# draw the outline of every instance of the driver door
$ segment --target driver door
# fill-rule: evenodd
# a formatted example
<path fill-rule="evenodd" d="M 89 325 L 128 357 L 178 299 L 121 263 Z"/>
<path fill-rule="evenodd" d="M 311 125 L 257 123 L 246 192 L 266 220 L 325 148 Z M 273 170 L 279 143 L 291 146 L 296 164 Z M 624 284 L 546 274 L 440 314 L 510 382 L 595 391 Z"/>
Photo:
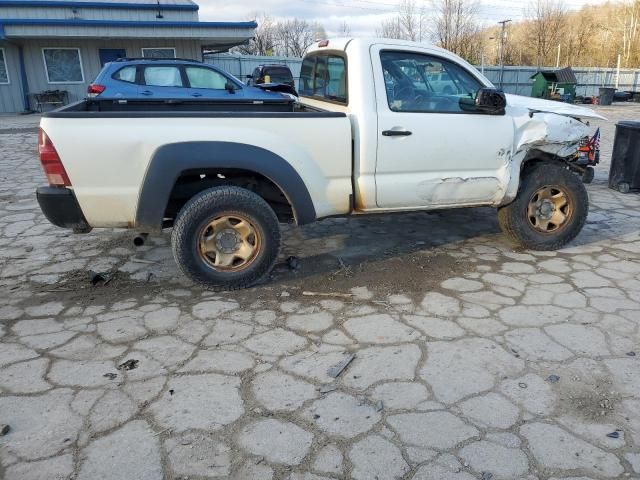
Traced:
<path fill-rule="evenodd" d="M 464 111 L 459 107 L 460 98 L 473 98 L 478 89 L 486 85 L 465 66 L 425 49 L 424 53 L 414 51 L 408 52 L 394 46 L 378 45 L 371 49 L 378 110 L 378 143 L 375 178 L 377 207 L 388 209 L 439 208 L 450 206 L 493 204 L 502 198 L 502 187 L 506 182 L 514 132 L 513 120 L 507 115 L 495 116 Z"/>

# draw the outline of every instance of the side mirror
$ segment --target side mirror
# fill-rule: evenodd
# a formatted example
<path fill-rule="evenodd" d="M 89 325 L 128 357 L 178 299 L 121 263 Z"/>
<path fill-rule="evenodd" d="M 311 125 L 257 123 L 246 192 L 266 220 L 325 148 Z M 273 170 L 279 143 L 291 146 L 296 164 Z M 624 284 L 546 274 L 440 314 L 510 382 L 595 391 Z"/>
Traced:
<path fill-rule="evenodd" d="M 237 86 L 232 83 L 233 82 L 227 81 L 225 85 L 225 89 L 230 93 L 232 94 L 235 93 L 236 87 Z"/>
<path fill-rule="evenodd" d="M 480 88 L 476 94 L 475 99 L 467 98 L 460 98 L 460 108 L 465 111 L 481 113 L 491 115 L 504 115 L 507 103 L 505 94 L 500 90 L 492 88 Z"/>

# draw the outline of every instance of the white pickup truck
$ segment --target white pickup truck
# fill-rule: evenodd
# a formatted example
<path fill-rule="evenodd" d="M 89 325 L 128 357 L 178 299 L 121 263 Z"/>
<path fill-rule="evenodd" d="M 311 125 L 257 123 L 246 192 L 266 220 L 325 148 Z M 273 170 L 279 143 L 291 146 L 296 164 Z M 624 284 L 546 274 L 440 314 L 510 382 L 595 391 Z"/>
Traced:
<path fill-rule="evenodd" d="M 172 247 L 178 266 L 186 276 L 212 289 L 235 289 L 250 286 L 269 274 L 277 258 L 280 244 L 279 222 L 294 222 L 301 225 L 332 216 L 483 206 L 495 206 L 504 232 L 517 243 L 529 249 L 556 249 L 574 239 L 584 225 L 588 210 L 588 197 L 580 176 L 588 176 L 596 154 L 592 140 L 586 118 L 603 118 L 588 108 L 503 94 L 472 66 L 446 50 L 415 43 L 389 40 L 337 39 L 315 43 L 303 60 L 299 89 L 300 101 L 232 102 L 189 100 L 89 99 L 43 115 L 39 144 L 40 159 L 50 185 L 37 190 L 38 203 L 53 224 L 83 232 L 95 227 L 127 227 L 149 234 L 172 226 Z M 430 77 L 440 79 L 436 89 L 430 83 Z"/>

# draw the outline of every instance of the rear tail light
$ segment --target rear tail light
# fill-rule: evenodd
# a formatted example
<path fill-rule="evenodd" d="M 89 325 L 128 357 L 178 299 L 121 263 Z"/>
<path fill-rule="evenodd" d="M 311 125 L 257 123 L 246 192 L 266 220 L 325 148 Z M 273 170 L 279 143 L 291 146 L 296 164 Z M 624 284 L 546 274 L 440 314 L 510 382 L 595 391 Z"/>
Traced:
<path fill-rule="evenodd" d="M 58 154 L 50 139 L 44 131 L 45 130 L 40 129 L 39 133 L 38 150 L 41 164 L 50 186 L 65 187 L 71 186 L 71 183 Z"/>
<path fill-rule="evenodd" d="M 97 84 L 90 84 L 87 89 L 88 96 L 90 97 L 94 97 L 104 92 L 106 88 L 106 86 Z"/>

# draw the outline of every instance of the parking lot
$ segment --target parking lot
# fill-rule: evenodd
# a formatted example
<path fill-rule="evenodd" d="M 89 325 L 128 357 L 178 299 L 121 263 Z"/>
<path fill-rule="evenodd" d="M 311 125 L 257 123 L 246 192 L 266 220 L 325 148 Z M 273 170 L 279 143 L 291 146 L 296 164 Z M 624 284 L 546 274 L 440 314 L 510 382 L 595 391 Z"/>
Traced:
<path fill-rule="evenodd" d="M 640 195 L 616 193 L 606 187 L 615 121 L 640 117 L 638 104 L 595 107 L 610 120 L 595 123 L 602 127 L 602 164 L 588 189 L 591 205 L 587 225 L 576 241 L 559 252 L 516 251 L 500 233 L 493 209 L 483 209 L 330 219 L 299 229 L 285 228 L 281 261 L 269 282 L 245 291 L 217 294 L 195 288 L 177 274 L 166 235 L 150 237 L 145 247 L 133 247 L 133 232 L 101 230 L 78 236 L 50 225 L 40 213 L 33 191 L 46 181 L 37 160 L 36 116 L 0 116 L 0 422 L 10 428 L 0 439 L 0 477 L 8 480 L 213 478 L 317 480 L 324 479 L 570 479 L 639 478 L 640 467 Z M 103 274 L 93 286 L 89 272 Z"/>

